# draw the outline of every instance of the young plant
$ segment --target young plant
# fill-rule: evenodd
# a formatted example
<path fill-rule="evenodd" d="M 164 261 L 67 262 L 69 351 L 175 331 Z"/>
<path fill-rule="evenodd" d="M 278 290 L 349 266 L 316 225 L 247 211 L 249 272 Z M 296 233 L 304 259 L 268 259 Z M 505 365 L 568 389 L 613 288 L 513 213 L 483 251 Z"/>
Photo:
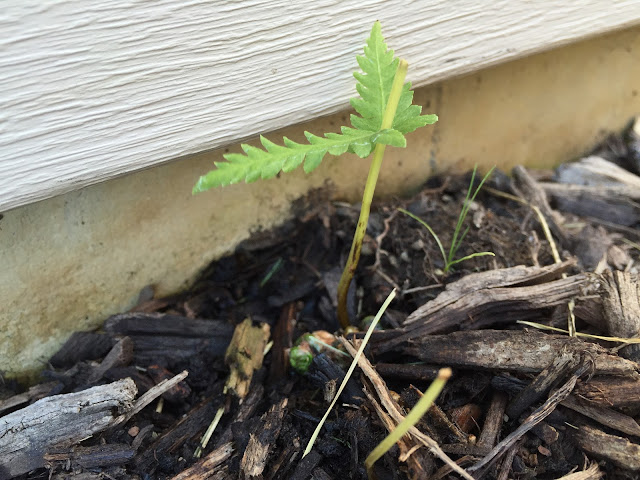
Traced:
<path fill-rule="evenodd" d="M 193 189 L 194 194 L 211 188 L 240 182 L 244 180 L 248 183 L 261 179 L 274 178 L 280 171 L 288 172 L 303 164 L 304 171 L 309 173 L 319 165 L 326 154 L 337 156 L 349 152 L 366 159 L 373 151 L 373 158 L 364 190 L 360 215 L 347 261 L 338 288 L 338 319 L 344 329 L 350 325 L 347 310 L 347 293 L 359 260 L 362 243 L 366 229 L 372 200 L 386 145 L 406 147 L 405 135 L 420 127 L 437 122 L 437 115 L 421 115 L 421 107 L 412 104 L 413 96 L 410 83 L 404 81 L 408 66 L 406 61 L 394 57 L 393 51 L 388 49 L 381 34 L 380 22 L 375 22 L 364 50 L 364 55 L 355 57 L 362 72 L 355 72 L 356 89 L 360 97 L 351 99 L 350 103 L 357 113 L 351 115 L 351 127 L 343 126 L 340 133 L 327 133 L 320 137 L 305 131 L 306 143 L 297 143 L 285 137 L 281 146 L 261 136 L 260 140 L 264 149 L 243 144 L 244 154 L 236 153 L 224 155 L 226 162 L 215 162 L 216 168 L 200 178 Z"/>
<path fill-rule="evenodd" d="M 403 213 L 418 221 L 426 228 L 436 241 L 445 263 L 444 274 L 448 273 L 453 265 L 472 258 L 482 256 L 496 256 L 491 252 L 476 252 L 461 258 L 456 259 L 457 253 L 469 229 L 469 226 L 460 234 L 471 204 L 475 199 L 480 190 L 493 171 L 495 167 L 492 167 L 482 179 L 476 189 L 472 192 L 473 184 L 475 179 L 477 168 L 477 164 L 473 170 L 471 180 L 463 206 L 459 215 L 457 223 L 453 234 L 451 244 L 448 253 L 446 253 L 441 240 L 429 224 L 415 215 L 403 209 L 398 209 Z"/>

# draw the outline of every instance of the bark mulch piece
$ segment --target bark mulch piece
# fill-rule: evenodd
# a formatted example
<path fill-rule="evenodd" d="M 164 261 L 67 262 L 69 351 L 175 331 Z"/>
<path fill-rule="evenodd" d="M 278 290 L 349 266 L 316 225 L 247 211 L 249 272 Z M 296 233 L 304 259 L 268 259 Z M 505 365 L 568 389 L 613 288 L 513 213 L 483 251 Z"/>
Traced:
<path fill-rule="evenodd" d="M 637 266 L 640 258 L 640 143 L 637 128 L 610 137 L 587 157 L 551 172 L 533 172 L 517 166 L 509 176 L 496 171 L 470 209 L 467 234 L 458 253 L 459 257 L 486 250 L 496 254 L 463 261 L 445 276 L 444 263 L 433 237 L 415 221 L 397 210 L 402 207 L 428 222 L 448 246 L 471 176 L 432 178 L 415 197 L 378 203 L 372 212 L 360 264 L 349 298 L 350 315 L 359 321 L 375 313 L 394 287 L 398 296 L 381 320 L 384 330 L 376 332 L 310 453 L 303 457 L 304 449 L 345 374 L 362 334 L 336 338 L 336 286 L 358 216 L 358 207 L 331 201 L 325 189 L 299 202 L 297 219 L 272 232 L 261 232 L 239 246 L 235 253 L 210 265 L 186 293 L 155 299 L 152 287 L 144 289 L 134 310 L 109 317 L 99 331 L 75 333 L 50 361 L 40 384 L 27 388 L 7 381 L 0 395 L 0 479 L 364 479 L 364 459 L 406 415 L 442 367 L 453 367 L 453 375 L 434 407 L 374 466 L 378 479 L 636 478 L 640 476 L 640 346 L 604 340 L 602 336 L 637 337 L 640 330 L 640 291 Z M 300 374 L 289 368 L 288 352 L 307 331 L 333 347 L 315 355 L 307 374 Z M 543 330 L 519 321 L 534 322 L 552 330 Z M 568 336 L 568 325 L 584 336 Z M 546 236 L 544 226 L 549 228 L 555 244 Z"/>

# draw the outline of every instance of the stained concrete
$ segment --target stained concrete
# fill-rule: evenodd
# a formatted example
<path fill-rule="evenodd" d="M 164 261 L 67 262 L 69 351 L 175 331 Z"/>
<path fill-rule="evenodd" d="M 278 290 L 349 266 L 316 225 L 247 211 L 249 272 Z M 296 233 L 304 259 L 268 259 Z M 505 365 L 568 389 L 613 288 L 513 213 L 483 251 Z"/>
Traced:
<path fill-rule="evenodd" d="M 43 367 L 52 353 L 73 331 L 95 328 L 109 315 L 132 307 L 143 287 L 153 284 L 159 296 L 183 289 L 208 262 L 229 252 L 252 232 L 277 225 L 290 215 L 290 203 L 312 189 L 332 183 L 335 198 L 358 200 L 367 173 L 368 161 L 352 157 L 326 158 L 320 168 L 309 176 L 299 171 L 253 185 L 236 185 L 192 197 L 191 186 L 225 152 L 220 150 L 177 161 L 4 213 L 0 221 L 0 336 L 0 370 L 12 376 L 26 375 Z M 506 170 L 518 163 L 546 168 L 579 155 L 595 144 L 608 131 L 620 129 L 632 116 L 640 113 L 640 28 L 634 28 L 525 58 L 417 90 L 415 97 L 427 113 L 438 113 L 440 121 L 409 136 L 406 150 L 388 148 L 377 191 L 378 196 L 415 190 L 431 174 L 444 169 L 462 170 L 477 164 L 486 167 L 495 164 Z M 273 140 L 285 135 L 300 140 L 304 130 L 315 132 L 335 131 L 348 116 L 347 112 L 270 134 Z M 239 151 L 238 145 L 224 151 Z"/>

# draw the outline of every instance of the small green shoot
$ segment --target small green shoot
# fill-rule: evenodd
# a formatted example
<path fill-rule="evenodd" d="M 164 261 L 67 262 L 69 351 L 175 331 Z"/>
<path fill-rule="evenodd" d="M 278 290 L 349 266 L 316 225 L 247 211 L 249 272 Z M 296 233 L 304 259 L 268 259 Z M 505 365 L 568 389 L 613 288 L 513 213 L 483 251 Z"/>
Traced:
<path fill-rule="evenodd" d="M 347 372 L 330 405 L 314 431 L 303 453 L 303 458 L 311 451 L 319 433 L 327 418 L 342 392 L 356 367 L 359 359 L 363 352 L 368 342 L 370 337 L 379 321 L 389 305 L 396 295 L 396 290 L 394 289 L 389 295 L 379 310 L 366 333 L 356 354 Z"/>
<path fill-rule="evenodd" d="M 351 127 L 343 126 L 340 133 L 327 133 L 320 137 L 305 131 L 306 143 L 298 143 L 285 137 L 281 146 L 261 136 L 260 141 L 263 148 L 242 144 L 243 153 L 224 154 L 225 162 L 214 162 L 217 168 L 200 177 L 193 189 L 194 194 L 216 187 L 238 183 L 242 181 L 251 182 L 275 177 L 279 172 L 290 172 L 302 164 L 304 171 L 308 173 L 315 169 L 327 154 L 338 156 L 348 152 L 364 158 L 374 153 L 364 191 L 360 216 L 349 255 L 338 288 L 338 318 L 343 328 L 347 328 L 350 323 L 347 311 L 347 293 L 359 260 L 362 243 L 367 226 L 370 208 L 386 145 L 406 147 L 406 135 L 421 127 L 435 123 L 438 119 L 436 115 L 422 115 L 420 106 L 412 104 L 413 94 L 410 83 L 404 81 L 408 66 L 406 61 L 395 57 L 393 50 L 389 50 L 382 36 L 380 22 L 375 22 L 364 50 L 364 55 L 355 57 L 362 72 L 355 72 L 356 88 L 359 98 L 352 98 L 350 102 L 356 113 L 351 115 Z"/>
<path fill-rule="evenodd" d="M 451 368 L 444 368 L 439 370 L 437 378 L 431 384 L 427 390 L 412 409 L 402 422 L 399 423 L 396 428 L 387 435 L 370 454 L 365 461 L 365 465 L 369 480 L 374 479 L 373 468 L 375 462 L 385 454 L 407 431 L 419 421 L 427 410 L 431 407 L 441 392 L 452 373 Z"/>
<path fill-rule="evenodd" d="M 275 274 L 276 273 L 281 269 L 284 264 L 284 261 L 282 257 L 279 257 L 269 270 L 262 280 L 261 280 L 259 284 L 260 288 L 263 288 Z"/>
<path fill-rule="evenodd" d="M 496 256 L 491 252 L 476 252 L 460 258 L 456 258 L 457 253 L 461 246 L 464 239 L 468 232 L 469 226 L 461 233 L 462 228 L 471 204 L 475 199 L 480 190 L 493 171 L 495 167 L 492 167 L 482 179 L 478 186 L 472 193 L 472 189 L 476 174 L 477 168 L 477 164 L 473 170 L 469 188 L 454 231 L 450 247 L 447 254 L 439 237 L 428 223 L 403 208 L 398 210 L 414 219 L 423 225 L 429 232 L 436 241 L 445 263 L 444 274 L 448 273 L 451 269 L 451 267 L 459 263 L 472 258 L 482 256 Z"/>
<path fill-rule="evenodd" d="M 323 341 L 310 333 L 302 335 L 296 342 L 289 352 L 289 365 L 300 374 L 306 374 L 314 358 L 314 352 L 331 352 L 333 355 L 349 357 L 348 354 Z"/>

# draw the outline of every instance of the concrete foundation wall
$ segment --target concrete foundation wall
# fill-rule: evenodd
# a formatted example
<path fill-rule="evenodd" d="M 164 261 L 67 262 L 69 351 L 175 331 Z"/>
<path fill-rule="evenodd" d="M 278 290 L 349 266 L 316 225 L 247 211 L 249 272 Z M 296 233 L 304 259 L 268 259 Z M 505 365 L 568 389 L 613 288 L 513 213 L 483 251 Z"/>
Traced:
<path fill-rule="evenodd" d="M 210 261 L 229 252 L 253 231 L 274 226 L 290 215 L 290 203 L 310 190 L 332 182 L 335 196 L 355 201 L 361 193 L 369 162 L 348 156 L 337 159 L 328 156 L 318 170 L 309 176 L 299 171 L 256 184 L 231 186 L 193 197 L 190 192 L 198 176 L 209 170 L 225 151 L 219 150 L 183 159 L 4 213 L 0 221 L 0 296 L 4 305 L 0 312 L 0 370 L 11 375 L 21 375 L 38 370 L 73 331 L 95 328 L 109 315 L 132 307 L 142 287 L 154 285 L 159 296 L 180 290 Z M 505 171 L 517 163 L 546 168 L 577 156 L 592 146 L 608 131 L 620 129 L 631 117 L 640 113 L 640 28 L 634 28 L 525 58 L 417 90 L 414 100 L 424 106 L 424 113 L 438 113 L 440 121 L 409 136 L 407 149 L 388 148 L 377 192 L 379 196 L 415 190 L 432 173 L 446 169 L 464 170 L 476 164 L 486 167 L 496 164 Z M 284 135 L 301 140 L 304 129 L 318 133 L 336 130 L 348 117 L 348 111 L 268 135 L 274 141 Z M 238 145 L 224 150 L 237 151 Z"/>

